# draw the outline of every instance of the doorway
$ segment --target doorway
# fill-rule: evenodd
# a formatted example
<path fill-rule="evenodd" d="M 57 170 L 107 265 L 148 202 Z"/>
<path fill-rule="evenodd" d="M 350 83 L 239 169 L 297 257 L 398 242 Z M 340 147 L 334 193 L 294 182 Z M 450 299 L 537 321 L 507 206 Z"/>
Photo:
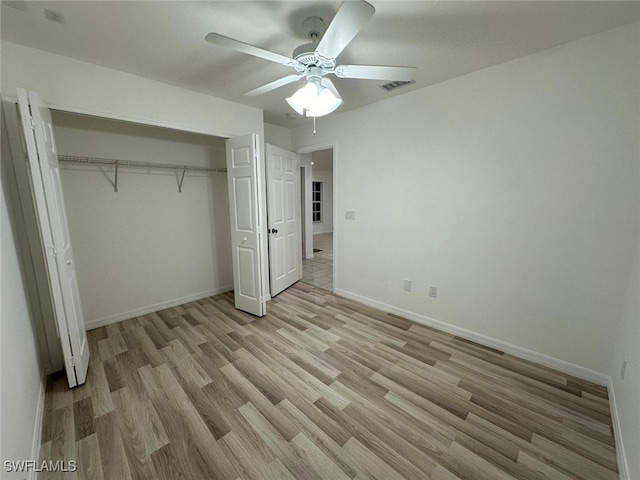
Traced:
<path fill-rule="evenodd" d="M 303 276 L 302 281 L 317 288 L 333 291 L 334 284 L 334 146 L 317 147 L 301 155 L 301 164 L 305 167 L 302 175 L 307 193 L 302 195 L 304 223 L 306 229 L 304 237 L 310 245 L 306 246 L 306 253 L 303 263 Z"/>

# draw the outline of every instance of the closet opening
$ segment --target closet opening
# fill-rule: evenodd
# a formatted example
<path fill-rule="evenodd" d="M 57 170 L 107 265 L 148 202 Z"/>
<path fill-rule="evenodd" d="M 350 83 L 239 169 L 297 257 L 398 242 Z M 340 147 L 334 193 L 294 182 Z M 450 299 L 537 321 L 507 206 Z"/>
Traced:
<path fill-rule="evenodd" d="M 56 141 L 69 228 L 74 250 L 81 301 L 87 330 L 233 290 L 233 278 L 226 165 L 225 138 L 141 124 L 52 110 L 54 137 Z"/>

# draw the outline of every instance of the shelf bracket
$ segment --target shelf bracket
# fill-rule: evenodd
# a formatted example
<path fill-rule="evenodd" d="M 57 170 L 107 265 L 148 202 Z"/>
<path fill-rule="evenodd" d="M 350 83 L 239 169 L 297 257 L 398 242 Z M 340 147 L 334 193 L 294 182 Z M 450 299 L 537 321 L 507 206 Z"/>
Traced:
<path fill-rule="evenodd" d="M 187 167 L 183 168 L 182 172 L 178 185 L 179 193 L 181 193 L 182 189 L 183 182 L 186 170 L 186 168 Z"/>
<path fill-rule="evenodd" d="M 118 167 L 119 163 L 116 159 L 115 163 L 114 178 L 114 192 L 118 193 Z"/>

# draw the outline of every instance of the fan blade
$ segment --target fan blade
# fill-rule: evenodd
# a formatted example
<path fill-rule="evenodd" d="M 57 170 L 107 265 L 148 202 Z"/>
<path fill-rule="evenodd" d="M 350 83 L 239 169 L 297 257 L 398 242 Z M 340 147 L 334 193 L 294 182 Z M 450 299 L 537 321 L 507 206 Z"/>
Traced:
<path fill-rule="evenodd" d="M 321 83 L 321 85 L 325 87 L 331 91 L 336 98 L 341 99 L 341 97 L 338 92 L 335 86 L 331 80 L 325 77 L 326 78 L 322 78 Z"/>
<path fill-rule="evenodd" d="M 205 38 L 206 41 L 216 45 L 261 58 L 287 66 L 295 66 L 299 65 L 299 62 L 289 57 L 265 50 L 260 48 L 231 38 L 215 33 L 209 33 Z"/>
<path fill-rule="evenodd" d="M 294 82 L 304 77 L 306 75 L 303 74 L 299 75 L 290 75 L 277 80 L 271 82 L 248 92 L 243 95 L 248 96 L 252 96 L 250 97 L 261 95 L 275 89 L 279 88 L 283 86 Z"/>
<path fill-rule="evenodd" d="M 411 81 L 416 70 L 416 67 L 384 66 L 360 65 L 340 65 L 335 68 L 334 72 L 337 77 L 344 78 L 379 80 L 400 81 Z"/>
<path fill-rule="evenodd" d="M 330 59 L 335 59 L 356 35 L 364 25 L 375 12 L 375 8 L 364 0 L 358 1 L 344 1 L 320 41 L 316 49 L 316 53 L 325 58 Z"/>

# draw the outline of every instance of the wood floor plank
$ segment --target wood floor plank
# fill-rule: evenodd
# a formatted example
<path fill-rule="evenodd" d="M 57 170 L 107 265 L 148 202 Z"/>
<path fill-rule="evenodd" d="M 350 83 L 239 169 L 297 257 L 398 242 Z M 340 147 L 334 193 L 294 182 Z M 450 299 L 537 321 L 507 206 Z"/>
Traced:
<path fill-rule="evenodd" d="M 230 431 L 219 442 L 224 452 L 234 465 L 241 478 L 255 480 L 259 480 L 263 477 L 263 472 L 269 468 L 269 462 L 265 460 L 262 456 L 256 455 L 252 445 L 247 439 L 243 438 L 236 431 Z"/>
<path fill-rule="evenodd" d="M 114 403 L 116 419 L 122 441 L 127 447 L 125 451 L 133 478 L 150 480 L 156 478 L 157 476 L 147 449 L 143 434 L 143 430 L 140 425 L 141 417 L 137 414 L 135 405 L 132 401 L 132 399 L 127 387 L 125 387 L 112 393 L 112 398 Z"/>
<path fill-rule="evenodd" d="M 89 366 L 88 373 L 88 382 L 91 381 L 91 399 L 93 408 L 94 418 L 98 418 L 108 413 L 113 411 L 114 408 L 108 383 L 104 368 L 104 364 L 101 362 L 95 362 Z"/>
<path fill-rule="evenodd" d="M 344 447 L 345 451 L 367 472 L 370 477 L 376 480 L 398 479 L 399 480 L 406 478 L 380 457 L 368 449 L 354 437 L 353 437 L 348 440 Z M 421 474 L 418 478 L 425 478 Z M 357 478 L 361 478 L 359 475 Z"/>
<path fill-rule="evenodd" d="M 447 454 L 442 460 L 443 466 L 461 478 L 473 478 L 479 480 L 514 480 L 512 476 L 476 454 L 454 441 Z"/>
<path fill-rule="evenodd" d="M 254 408 L 255 408 L 264 416 L 280 435 L 288 441 L 292 440 L 299 432 L 299 429 L 286 417 L 245 377 L 237 370 L 233 364 L 229 364 L 221 369 L 223 373 L 237 388 L 245 393 Z"/>
<path fill-rule="evenodd" d="M 92 403 L 90 398 L 86 398 L 74 403 L 73 405 L 75 432 L 75 439 L 78 441 L 94 433 L 93 420 L 94 416 Z"/>
<path fill-rule="evenodd" d="M 275 480 L 415 480 L 611 480 L 619 478 L 607 388 L 434 329 L 299 282 L 270 301 L 268 314 L 259 319 L 236 309 L 230 292 L 141 316 L 87 332 L 92 355 L 85 385 L 69 391 L 64 373 L 47 378 L 40 456 L 42 460 L 78 460 L 78 473 L 52 472 L 41 477 L 58 479 Z"/>
<path fill-rule="evenodd" d="M 69 405 L 56 409 L 52 423 L 52 441 L 50 454 L 52 459 L 64 462 L 64 465 L 69 465 L 69 460 L 77 461 L 74 418 L 74 412 L 73 405 Z M 67 478 L 72 480 L 76 480 L 77 476 L 77 472 L 64 473 L 60 471 L 53 474 L 52 478 Z"/>
<path fill-rule="evenodd" d="M 132 479 L 130 468 L 126 457 L 125 448 L 129 448 L 123 442 L 117 424 L 116 415 L 113 411 L 97 418 L 94 422 L 96 429 L 101 457 L 103 475 L 109 478 L 116 478 L 126 480 Z"/>
<path fill-rule="evenodd" d="M 78 477 L 84 480 L 103 480 L 102 462 L 97 433 L 92 434 L 82 438 L 77 443 L 76 448 L 78 457 L 77 458 Z"/>
<path fill-rule="evenodd" d="M 249 402 L 239 409 L 241 413 L 247 420 L 250 425 L 269 447 L 273 451 L 277 454 L 285 467 L 293 474 L 294 478 L 302 478 L 312 480 L 317 480 L 323 478 L 314 470 L 312 465 L 307 464 L 304 459 L 300 458 L 294 450 L 289 448 L 289 444 L 265 417 Z"/>

